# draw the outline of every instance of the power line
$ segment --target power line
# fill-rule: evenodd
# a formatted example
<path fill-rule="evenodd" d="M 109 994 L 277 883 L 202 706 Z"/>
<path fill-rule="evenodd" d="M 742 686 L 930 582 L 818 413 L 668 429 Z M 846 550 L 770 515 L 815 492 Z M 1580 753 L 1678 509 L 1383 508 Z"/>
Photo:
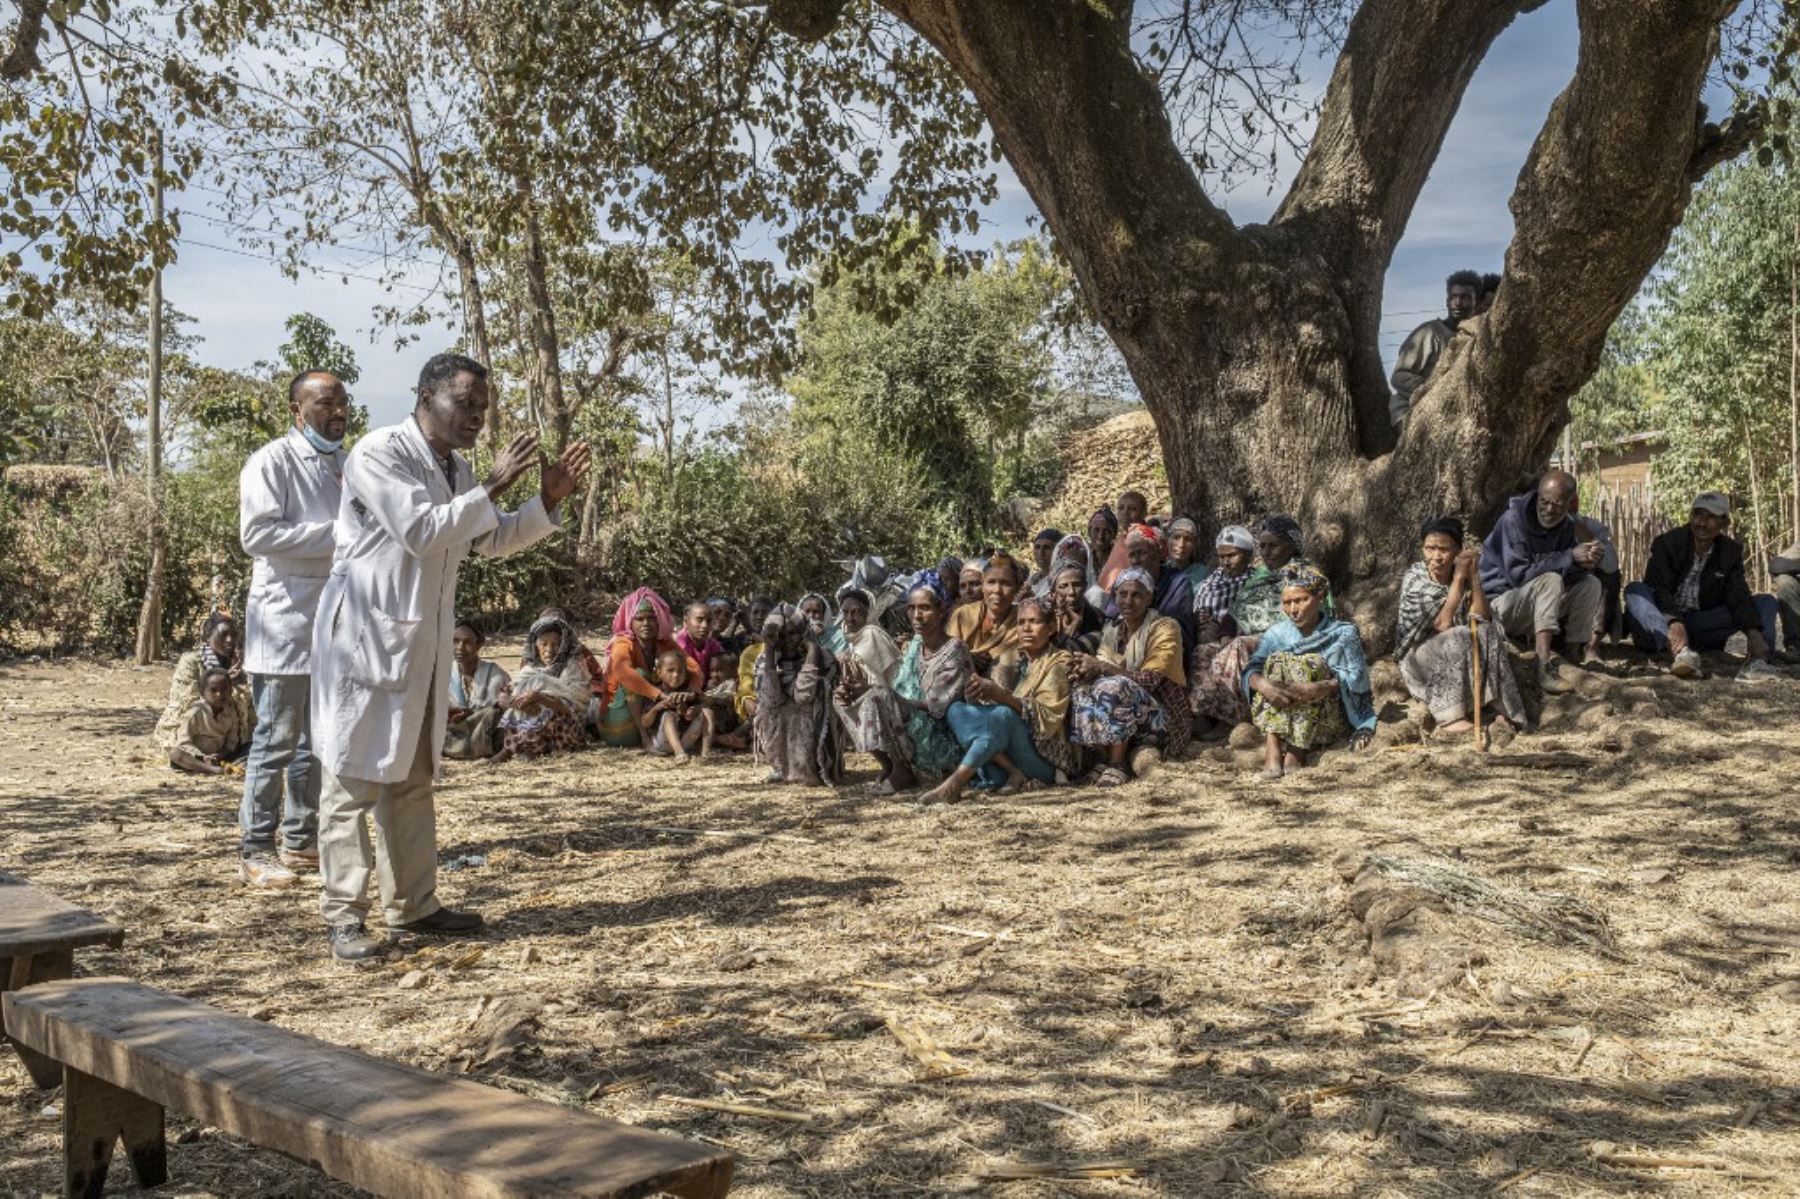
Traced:
<path fill-rule="evenodd" d="M 311 269 L 393 287 L 403 287 L 429 294 L 438 291 L 439 288 L 361 274 L 354 271 L 326 266 Z M 282 259 L 234 247 L 221 245 L 183 237 L 179 243 L 283 265 Z"/>

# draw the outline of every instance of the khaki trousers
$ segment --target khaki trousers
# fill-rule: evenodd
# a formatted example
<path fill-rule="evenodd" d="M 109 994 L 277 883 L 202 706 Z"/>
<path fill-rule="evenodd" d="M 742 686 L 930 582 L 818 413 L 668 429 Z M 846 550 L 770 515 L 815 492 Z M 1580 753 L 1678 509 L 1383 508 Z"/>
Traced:
<path fill-rule="evenodd" d="M 1590 573 L 1581 573 L 1568 585 L 1559 573 L 1546 573 L 1519 587 L 1492 598 L 1491 604 L 1495 617 L 1510 637 L 1526 637 L 1542 632 L 1563 632 L 1565 646 L 1585 646 L 1592 638 L 1599 621 L 1603 600 L 1603 591 L 1599 579 Z"/>
<path fill-rule="evenodd" d="M 320 867 L 324 888 L 319 908 L 329 926 L 366 921 L 371 908 L 367 893 L 372 869 L 376 875 L 384 919 L 389 926 L 421 919 L 442 907 L 435 894 L 437 862 L 431 733 L 435 697 L 428 700 L 413 762 L 405 779 L 391 784 L 338 776 L 325 768 L 319 814 Z M 366 816 L 372 817 L 379 843 L 372 846 Z"/>

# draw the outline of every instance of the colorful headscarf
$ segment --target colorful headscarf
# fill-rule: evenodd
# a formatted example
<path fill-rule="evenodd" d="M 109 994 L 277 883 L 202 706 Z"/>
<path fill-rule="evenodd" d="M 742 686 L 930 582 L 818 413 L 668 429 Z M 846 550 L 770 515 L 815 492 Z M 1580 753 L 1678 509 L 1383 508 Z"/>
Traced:
<path fill-rule="evenodd" d="M 658 640 L 672 636 L 674 624 L 669 606 L 653 588 L 641 587 L 628 595 L 621 603 L 613 618 L 612 629 L 614 637 L 632 637 L 631 620 L 643 607 L 648 606 L 656 615 Z"/>
<path fill-rule="evenodd" d="M 1215 540 L 1215 547 L 1232 547 L 1252 555 L 1256 554 L 1257 548 L 1255 537 L 1246 526 L 1233 524 L 1221 528 Z"/>
<path fill-rule="evenodd" d="M 1304 554 L 1304 541 L 1301 525 L 1291 517 L 1277 514 L 1265 517 L 1259 524 L 1259 531 L 1272 532 L 1283 537 L 1291 542 L 1297 554 Z"/>
<path fill-rule="evenodd" d="M 1163 536 L 1161 532 L 1151 525 L 1143 523 L 1133 524 L 1126 537 L 1127 546 L 1134 541 L 1142 541 L 1147 542 L 1159 550 L 1163 549 Z"/>
<path fill-rule="evenodd" d="M 927 570 L 920 573 L 908 588 L 908 596 L 913 591 L 923 588 L 931 592 L 934 596 L 940 608 L 947 612 L 952 606 L 951 596 L 943 580 L 936 570 Z"/>
<path fill-rule="evenodd" d="M 1120 572 L 1112 584 L 1111 593 L 1116 596 L 1119 588 L 1127 582 L 1137 582 L 1154 596 L 1155 590 L 1155 581 L 1147 570 L 1134 566 L 1129 566 Z"/>
<path fill-rule="evenodd" d="M 1294 587 L 1302 588 L 1316 595 L 1324 595 L 1329 589 L 1329 581 L 1324 572 L 1314 565 L 1306 562 L 1296 562 L 1283 567 L 1281 573 L 1281 585 L 1283 589 Z"/>

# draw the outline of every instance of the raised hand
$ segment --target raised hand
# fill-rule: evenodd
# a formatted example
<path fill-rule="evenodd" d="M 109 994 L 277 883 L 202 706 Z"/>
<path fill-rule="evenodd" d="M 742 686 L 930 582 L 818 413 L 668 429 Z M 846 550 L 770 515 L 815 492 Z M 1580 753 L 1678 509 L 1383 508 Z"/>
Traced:
<path fill-rule="evenodd" d="M 497 501 L 537 460 L 538 438 L 534 433 L 522 432 L 514 437 L 500 452 L 483 484 L 491 499 Z"/>
<path fill-rule="evenodd" d="M 555 463 L 543 463 L 540 494 L 546 509 L 553 509 L 564 499 L 573 493 L 588 470 L 591 462 L 591 450 L 585 443 L 576 443 L 566 448 Z"/>

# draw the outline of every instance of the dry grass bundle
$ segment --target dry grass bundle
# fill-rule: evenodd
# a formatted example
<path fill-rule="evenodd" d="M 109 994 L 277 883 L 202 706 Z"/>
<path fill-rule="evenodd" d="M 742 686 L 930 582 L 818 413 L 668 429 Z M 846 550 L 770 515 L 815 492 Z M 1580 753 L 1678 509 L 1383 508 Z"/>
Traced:
<path fill-rule="evenodd" d="M 1376 853 L 1365 858 L 1364 866 L 1392 880 L 1439 897 L 1451 911 L 1474 917 L 1530 939 L 1556 945 L 1582 948 L 1614 961 L 1623 960 L 1604 914 L 1580 898 L 1561 892 L 1542 892 L 1487 880 L 1452 859 L 1434 856 L 1395 857 Z"/>

